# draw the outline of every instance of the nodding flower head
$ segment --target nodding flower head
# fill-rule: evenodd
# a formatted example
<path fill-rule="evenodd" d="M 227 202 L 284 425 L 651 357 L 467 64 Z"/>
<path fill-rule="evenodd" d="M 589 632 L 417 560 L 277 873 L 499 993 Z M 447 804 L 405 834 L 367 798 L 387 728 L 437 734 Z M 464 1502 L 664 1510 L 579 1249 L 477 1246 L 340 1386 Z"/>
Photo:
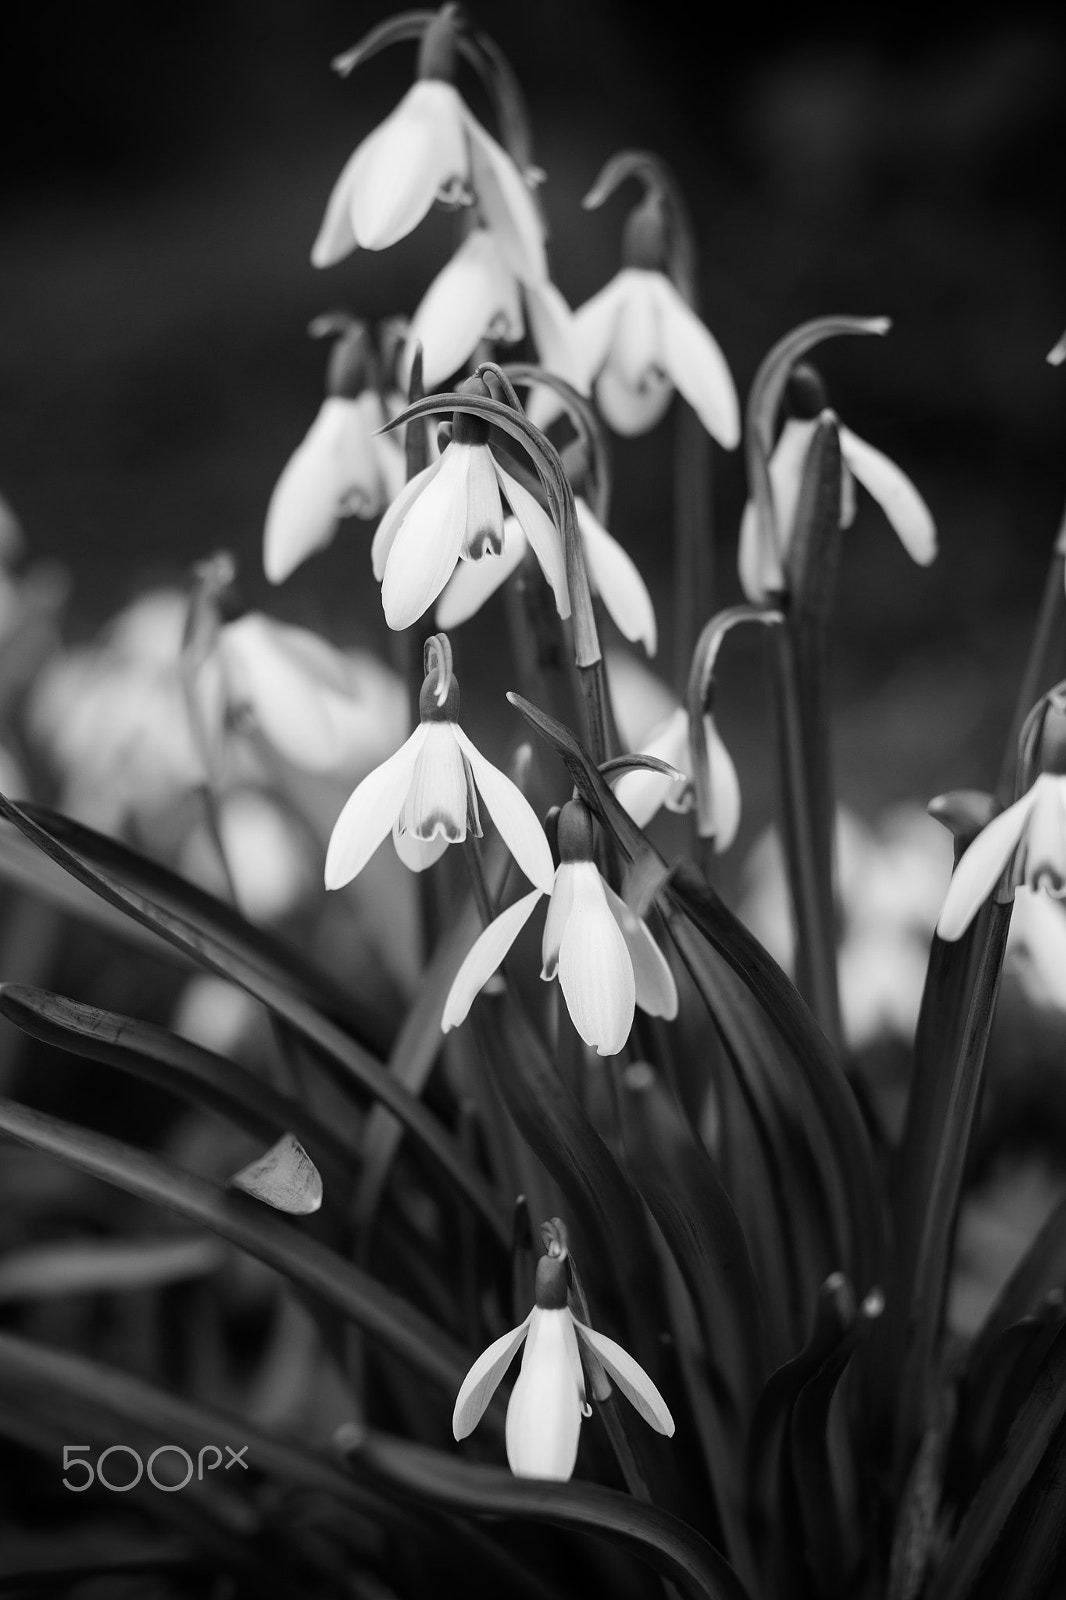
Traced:
<path fill-rule="evenodd" d="M 520 1346 L 524 1346 L 521 1369 L 508 1404 L 505 1435 L 508 1462 L 514 1476 L 566 1480 L 571 1477 L 576 1462 L 582 1418 L 592 1414 L 586 1396 L 581 1350 L 587 1350 L 649 1425 L 669 1438 L 675 1432 L 672 1416 L 656 1386 L 636 1361 L 620 1345 L 577 1320 L 569 1309 L 567 1247 L 557 1242 L 537 1263 L 534 1307 L 523 1322 L 494 1342 L 478 1357 L 462 1384 L 453 1412 L 453 1434 L 457 1441 L 468 1436 L 477 1425 Z"/>
<path fill-rule="evenodd" d="M 311 255 L 314 266 L 331 266 L 357 247 L 383 250 L 408 235 L 438 201 L 445 206 L 476 204 L 482 220 L 496 238 L 510 268 L 522 282 L 538 283 L 547 277 L 543 230 L 529 187 L 513 161 L 473 116 L 454 85 L 457 7 L 446 6 L 426 27 L 419 59 L 419 76 L 390 115 L 360 143 L 336 181 Z"/>
<path fill-rule="evenodd" d="M 552 880 L 551 855 L 544 832 L 527 800 L 513 782 L 483 757 L 458 725 L 459 689 L 451 669 L 451 652 L 445 635 L 435 635 L 426 645 L 426 678 L 420 696 L 420 724 L 394 755 L 366 776 L 353 792 L 336 822 L 327 851 L 325 878 L 327 888 L 340 888 L 356 876 L 391 829 L 397 854 L 411 870 L 420 871 L 440 858 L 447 846 L 481 834 L 479 796 L 522 871 L 545 890 Z"/>
<path fill-rule="evenodd" d="M 488 424 L 478 416 L 456 411 L 451 438 L 439 458 L 413 477 L 387 510 L 373 539 L 372 556 L 374 576 L 381 581 L 382 604 L 389 627 L 400 630 L 415 622 L 440 594 L 459 561 L 498 559 L 505 550 L 505 497 L 553 589 L 560 616 L 568 616 L 570 611 L 562 540 L 554 523 L 532 494 L 499 464 L 490 447 Z M 462 384 L 460 392 L 484 397 L 489 393 L 482 379 L 474 377 Z"/>
<path fill-rule="evenodd" d="M 542 940 L 542 978 L 548 982 L 557 976 L 569 1014 L 581 1039 L 603 1057 L 619 1053 L 630 1034 L 636 1004 L 649 1014 L 670 1018 L 677 1014 L 678 998 L 672 972 L 643 920 L 636 916 L 603 878 L 592 857 L 593 821 L 583 801 L 573 800 L 564 805 L 558 817 L 559 866 L 555 869 Z M 441 1025 L 446 1032 L 464 1020 L 475 997 L 504 959 L 544 891 L 539 888 L 511 905 L 483 931 L 460 967 L 445 1004 Z"/>

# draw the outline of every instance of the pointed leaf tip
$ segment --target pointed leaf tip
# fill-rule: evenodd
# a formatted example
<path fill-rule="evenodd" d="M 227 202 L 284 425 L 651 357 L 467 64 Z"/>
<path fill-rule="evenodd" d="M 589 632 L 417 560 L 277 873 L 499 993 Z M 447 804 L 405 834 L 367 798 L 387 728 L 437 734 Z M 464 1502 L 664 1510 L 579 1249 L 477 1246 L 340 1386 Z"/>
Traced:
<path fill-rule="evenodd" d="M 229 1179 L 229 1185 L 278 1210 L 294 1215 L 310 1215 L 322 1207 L 323 1187 L 320 1174 L 302 1146 L 291 1133 L 286 1133 L 268 1150 Z"/>

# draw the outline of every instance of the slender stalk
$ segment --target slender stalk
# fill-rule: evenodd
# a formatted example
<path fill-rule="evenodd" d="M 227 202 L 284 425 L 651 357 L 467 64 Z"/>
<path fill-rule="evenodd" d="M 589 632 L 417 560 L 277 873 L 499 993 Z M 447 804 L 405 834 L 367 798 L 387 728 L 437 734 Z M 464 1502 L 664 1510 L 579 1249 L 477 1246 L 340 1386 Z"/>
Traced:
<path fill-rule="evenodd" d="M 1014 799 L 1019 737 L 1026 718 L 1039 697 L 1060 678 L 1063 653 L 1063 640 L 1066 629 L 1066 523 L 1065 519 L 1049 564 L 1037 619 L 1001 764 L 997 794 L 1004 806 Z"/>
<path fill-rule="evenodd" d="M 678 400 L 674 440 L 674 634 L 676 682 L 683 693 L 695 642 L 712 608 L 714 569 L 714 536 L 712 516 L 712 452 L 710 440 L 692 408 Z"/>

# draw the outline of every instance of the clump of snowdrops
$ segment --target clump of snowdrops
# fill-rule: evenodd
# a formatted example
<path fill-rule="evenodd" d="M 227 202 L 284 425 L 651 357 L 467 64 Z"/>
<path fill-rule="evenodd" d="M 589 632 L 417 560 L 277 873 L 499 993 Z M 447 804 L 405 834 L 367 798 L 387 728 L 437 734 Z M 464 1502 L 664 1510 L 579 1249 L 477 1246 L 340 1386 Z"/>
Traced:
<path fill-rule="evenodd" d="M 394 42 L 416 41 L 416 79 L 388 119 L 364 135 L 330 192 L 311 259 L 318 268 L 391 247 L 441 204 L 455 211 L 456 251 L 414 310 L 383 326 L 331 312 L 312 331 L 332 341 L 325 399 L 280 475 L 265 515 L 264 570 L 279 585 L 338 537 L 362 540 L 402 674 L 240 604 L 232 558 L 205 558 L 186 592 L 122 623 L 97 657 L 51 673 L 34 712 L 92 822 L 4 799 L 6 869 L 97 920 L 137 963 L 150 943 L 201 969 L 196 1026 L 178 1031 L 22 982 L 0 987 L 2 1014 L 44 1045 L 148 1082 L 244 1139 L 246 1161 L 193 1141 L 203 1169 L 10 1099 L 0 1104 L 6 1136 L 181 1221 L 184 1231 L 27 1254 L 6 1297 L 22 1310 L 0 1335 L 1 1432 L 58 1468 L 64 1450 L 247 1447 L 243 1471 L 169 1494 L 140 1484 L 104 1529 L 81 1574 L 151 1573 L 152 1593 L 206 1592 L 342 1595 L 682 1593 L 733 1600 L 1035 1596 L 1055 1583 L 1066 1525 L 1066 1231 L 1057 1210 L 965 1343 L 945 1330 L 956 1229 L 1015 889 L 1066 893 L 1066 688 L 1054 684 L 1064 617 L 1062 552 L 1057 546 L 996 794 L 939 797 L 958 862 L 928 954 L 902 1128 L 885 1129 L 861 1092 L 841 1018 L 828 696 L 835 575 L 858 491 L 870 494 L 916 564 L 935 558 L 933 516 L 903 470 L 841 422 L 809 357 L 827 338 L 886 335 L 885 318 L 828 314 L 783 336 L 754 374 L 743 415 L 725 355 L 699 313 L 693 237 L 671 173 L 646 151 L 608 160 L 585 204 L 632 191 L 616 277 L 574 310 L 550 278 L 542 191 L 520 88 L 494 43 L 454 5 L 386 21 L 334 65 L 346 77 Z M 715 877 L 740 823 L 743 783 L 716 725 L 731 634 L 755 627 L 769 666 L 795 981 L 720 897 Z M 642 573 L 612 528 L 611 459 L 630 437 L 662 425 L 676 434 L 675 597 L 664 628 Z M 72 1285 L 85 1294 L 159 1296 L 174 1322 L 135 1371 L 33 1336 L 26 1302 Z M 201 1370 L 220 1262 L 246 1274 L 250 1256 L 283 1285 L 268 1352 L 209 1396 Z M 709 580 L 709 453 L 741 449 L 750 491 L 737 542 L 743 602 L 719 608 Z M 600 643 L 609 629 L 648 658 L 669 635 L 680 669 L 657 724 L 638 731 Z M 486 753 L 465 729 L 461 685 L 475 676 L 509 692 L 510 746 Z M 505 607 L 512 657 L 488 662 L 464 650 L 464 624 L 483 607 Z M 385 982 L 374 936 L 403 898 L 401 977 Z M 688 814 L 688 848 L 665 857 L 652 841 L 662 806 Z M 273 926 L 296 903 L 309 929 L 341 902 L 355 911 L 297 945 Z M 466 106 L 463 78 L 478 79 L 497 121 L 490 133 Z"/>

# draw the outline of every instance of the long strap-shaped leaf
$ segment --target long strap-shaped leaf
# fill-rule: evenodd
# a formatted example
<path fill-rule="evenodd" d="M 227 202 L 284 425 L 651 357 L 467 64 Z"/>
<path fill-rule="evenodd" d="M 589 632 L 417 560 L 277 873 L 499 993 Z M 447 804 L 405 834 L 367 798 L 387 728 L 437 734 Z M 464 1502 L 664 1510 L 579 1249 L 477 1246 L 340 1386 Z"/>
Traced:
<path fill-rule="evenodd" d="M 968 1366 L 971 1370 L 1006 1329 L 1035 1310 L 1043 1296 L 1060 1288 L 1066 1281 L 1066 1198 L 1053 1210 L 1003 1286 L 986 1316 L 968 1353 Z"/>
<path fill-rule="evenodd" d="M 448 1393 L 457 1391 L 469 1364 L 465 1354 L 445 1332 L 392 1291 L 255 1202 L 110 1137 L 61 1120 L 8 1100 L 0 1100 L 0 1131 L 26 1145 L 52 1155 L 83 1172 L 183 1216 L 256 1256 L 342 1313 Z"/>
<path fill-rule="evenodd" d="M 317 1151 L 336 1172 L 350 1175 L 355 1156 L 333 1128 L 322 1123 L 302 1103 L 233 1062 L 162 1027 L 91 1006 L 41 988 L 17 984 L 0 984 L 0 1013 L 28 1034 L 79 1056 L 118 1068 L 219 1114 L 270 1145 L 284 1132 L 291 1130 L 314 1155 Z"/>
<path fill-rule="evenodd" d="M 254 962 L 206 928 L 194 926 L 183 916 L 158 905 L 154 901 L 86 863 L 13 803 L 0 794 L 0 812 L 79 881 L 206 967 L 245 989 L 310 1042 L 347 1082 L 388 1107 L 484 1218 L 504 1245 L 509 1240 L 509 1226 L 495 1197 L 455 1141 L 421 1103 L 393 1079 L 380 1062 L 312 1004 L 264 972 Z"/>
<path fill-rule="evenodd" d="M 569 1529 L 584 1529 L 624 1544 L 699 1600 L 747 1600 L 747 1593 L 731 1567 L 705 1539 L 687 1524 L 660 1507 L 604 1487 L 587 1483 L 516 1479 L 499 1469 L 469 1464 L 440 1451 L 353 1428 L 342 1431 L 337 1440 L 356 1473 L 368 1484 L 397 1491 L 417 1502 L 479 1516 L 494 1516 L 545 1522 Z"/>
<path fill-rule="evenodd" d="M 968 1595 L 991 1560 L 997 1544 L 1016 1505 L 1036 1477 L 1046 1452 L 1066 1425 L 1066 1327 L 1058 1335 L 1036 1377 L 1029 1395 L 1017 1412 L 1000 1460 L 987 1474 L 959 1526 L 928 1592 L 929 1600 L 961 1600 Z"/>
<path fill-rule="evenodd" d="M 570 731 L 513 694 L 510 700 L 561 755 L 582 797 L 596 811 L 635 866 L 647 866 L 652 881 L 660 881 L 654 899 L 687 965 L 699 959 L 693 940 L 696 933 L 709 942 L 747 985 L 788 1045 L 823 1118 L 847 1192 L 848 1207 L 854 1231 L 854 1275 L 864 1294 L 876 1286 L 883 1263 L 884 1216 L 876 1181 L 876 1165 L 865 1124 L 851 1090 L 818 1025 L 792 983 L 760 943 L 719 898 L 691 863 L 682 862 L 667 874 L 664 864 L 621 805 L 589 756 Z"/>
<path fill-rule="evenodd" d="M 62 814 L 27 801 L 18 808 L 52 838 L 85 861 L 150 899 L 154 904 L 178 914 L 193 928 L 198 928 L 241 954 L 277 983 L 299 995 L 342 1024 L 370 1052 L 384 1059 L 393 1031 L 391 1023 L 315 967 L 300 950 L 283 942 L 277 935 L 248 921 L 235 907 L 118 840 Z"/>

